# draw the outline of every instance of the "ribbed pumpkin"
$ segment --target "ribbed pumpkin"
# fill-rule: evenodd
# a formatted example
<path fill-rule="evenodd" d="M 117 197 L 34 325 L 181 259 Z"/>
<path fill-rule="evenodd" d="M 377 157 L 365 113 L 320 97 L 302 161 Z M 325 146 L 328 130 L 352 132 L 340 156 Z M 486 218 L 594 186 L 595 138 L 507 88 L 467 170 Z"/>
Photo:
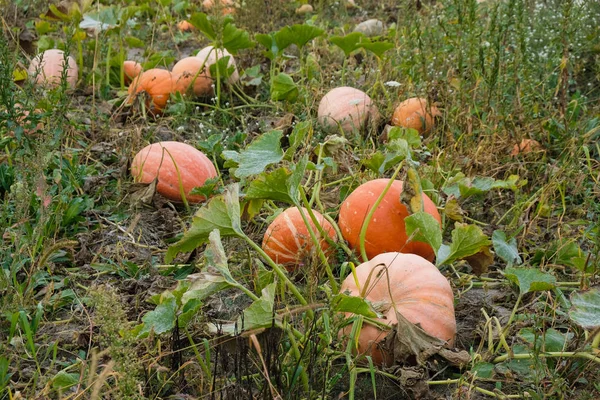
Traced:
<path fill-rule="evenodd" d="M 213 81 L 206 72 L 209 69 L 204 65 L 203 61 L 196 57 L 186 57 L 178 62 L 173 66 L 172 71 L 175 81 L 176 88 L 183 93 L 187 92 L 191 86 L 194 93 L 197 96 L 207 96 L 213 94 Z"/>
<path fill-rule="evenodd" d="M 216 49 L 212 46 L 207 46 L 199 51 L 196 55 L 197 59 L 198 58 L 205 64 L 207 73 L 208 73 L 210 77 L 210 66 L 216 63 L 218 59 L 225 57 L 229 57 L 227 65 L 228 69 L 233 66 L 234 70 L 228 79 L 229 84 L 235 84 L 239 79 L 239 74 L 234 57 L 225 49 Z M 217 77 L 211 77 L 215 79 Z"/>
<path fill-rule="evenodd" d="M 287 209 L 276 217 L 268 227 L 263 238 L 262 247 L 266 254 L 277 263 L 283 265 L 290 271 L 317 257 L 315 249 L 308 230 L 297 207 L 292 207 Z M 310 222 L 311 227 L 319 239 L 320 248 L 327 254 L 331 251 L 329 244 L 325 238 L 321 237 L 319 231 L 310 218 L 306 209 L 302 208 L 303 212 Z M 313 210 L 319 224 L 332 240 L 336 238 L 333 226 L 318 212 Z"/>
<path fill-rule="evenodd" d="M 392 252 L 381 254 L 356 268 L 356 280 L 352 273 L 343 281 L 340 292 L 364 298 L 376 306 L 378 311 L 383 315 L 378 321 L 391 326 L 397 323 L 396 311 L 413 324 L 419 324 L 423 330 L 430 335 L 448 342 L 449 347 L 453 345 L 456 332 L 456 321 L 454 311 L 454 296 L 449 282 L 432 263 L 417 255 Z M 370 355 L 376 365 L 388 365 L 392 363 L 391 355 L 379 348 L 378 343 L 384 339 L 389 331 L 384 331 L 373 325 L 364 322 L 358 338 L 358 354 Z M 342 330 L 343 335 L 350 335 L 351 325 Z M 355 283 L 359 282 L 360 288 Z"/>
<path fill-rule="evenodd" d="M 330 91 L 321 99 L 318 109 L 318 120 L 324 128 L 331 130 L 337 129 L 339 123 L 344 132 L 349 133 L 362 128 L 369 118 L 377 118 L 379 114 L 377 109 L 368 95 L 360 90 L 350 87 L 338 87 Z"/>
<path fill-rule="evenodd" d="M 162 196 L 175 201 L 182 201 L 180 186 L 182 186 L 188 202 L 195 203 L 205 200 L 204 196 L 188 194 L 193 188 L 203 186 L 206 180 L 217 177 L 217 171 L 208 157 L 192 146 L 184 143 L 172 141 L 164 141 L 145 146 L 134 158 L 131 165 L 131 173 L 136 182 L 150 183 L 158 176 L 157 190 Z"/>
<path fill-rule="evenodd" d="M 434 117 L 442 115 L 434 105 L 429 106 L 426 99 L 416 98 L 410 98 L 400 103 L 394 111 L 391 123 L 396 126 L 415 129 L 422 134 L 428 133 L 434 127 Z"/>
<path fill-rule="evenodd" d="M 32 60 L 28 69 L 28 75 L 35 78 L 36 83 L 50 87 L 55 87 L 60 84 L 62 75 L 65 68 L 65 53 L 61 50 L 55 49 L 51 49 L 39 54 Z M 67 83 L 70 88 L 75 88 L 78 78 L 78 67 L 76 61 L 72 56 L 68 56 L 66 68 L 67 70 Z"/>
<path fill-rule="evenodd" d="M 129 94 L 128 102 L 132 103 L 136 96 L 144 91 L 149 97 L 146 105 L 149 109 L 151 113 L 160 114 L 165 107 L 170 97 L 171 93 L 175 93 L 175 87 L 171 72 L 161 69 L 150 69 L 137 76 L 130 85 L 128 90 Z"/>
<path fill-rule="evenodd" d="M 136 77 L 142 73 L 143 69 L 141 65 L 135 61 L 129 60 L 123 62 L 124 76 L 125 85 L 129 85 Z"/>
<path fill-rule="evenodd" d="M 365 242 L 365 250 L 369 259 L 383 253 L 398 251 L 405 253 L 417 254 L 431 261 L 434 257 L 434 252 L 430 245 L 426 243 L 414 241 L 407 242 L 409 238 L 407 234 L 404 219 L 409 215 L 409 211 L 405 205 L 401 203 L 400 198 L 403 187 L 403 181 L 395 180 L 375 211 L 366 231 Z M 365 218 L 390 180 L 384 178 L 370 181 L 359 186 L 349 195 L 341 205 L 338 222 L 342 235 L 352 248 L 359 252 L 359 235 Z M 430 214 L 441 223 L 441 218 L 435 205 L 427 195 L 423 194 L 424 211 Z"/>

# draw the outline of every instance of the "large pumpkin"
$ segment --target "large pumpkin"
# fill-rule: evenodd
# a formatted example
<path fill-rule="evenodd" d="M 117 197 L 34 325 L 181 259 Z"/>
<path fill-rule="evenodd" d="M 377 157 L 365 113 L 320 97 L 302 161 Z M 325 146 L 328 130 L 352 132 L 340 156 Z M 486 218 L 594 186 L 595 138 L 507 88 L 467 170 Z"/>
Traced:
<path fill-rule="evenodd" d="M 308 230 L 297 207 L 292 207 L 287 209 L 276 217 L 268 227 L 263 238 L 262 247 L 266 254 L 277 263 L 285 266 L 288 270 L 292 270 L 317 257 L 316 250 L 312 241 Z M 319 245 L 327 256 L 330 252 L 330 247 L 328 242 L 320 235 L 319 231 L 310 218 L 306 209 L 302 208 L 303 212 L 310 222 L 310 226 L 317 236 L 319 240 Z M 334 228 L 319 212 L 312 210 L 319 224 L 332 240 L 336 239 Z"/>
<path fill-rule="evenodd" d="M 428 133 L 434 127 L 434 118 L 441 115 L 438 109 L 434 105 L 429 106 L 426 99 L 416 98 L 410 98 L 400 103 L 394 111 L 391 123 L 396 126 L 415 129 L 422 134 Z"/>
<path fill-rule="evenodd" d="M 144 91 L 149 96 L 146 104 L 151 113 L 161 113 L 166 106 L 171 94 L 175 92 L 175 87 L 173 78 L 171 72 L 161 69 L 150 69 L 137 76 L 130 85 L 128 90 L 129 94 L 129 98 L 128 102 L 132 103 L 135 97 Z"/>
<path fill-rule="evenodd" d="M 360 90 L 350 87 L 338 87 L 330 91 L 321 99 L 318 109 L 318 119 L 322 126 L 329 130 L 337 129 L 339 123 L 344 132 L 349 133 L 362 128 L 369 118 L 377 118 L 378 114 L 378 110 L 368 95 Z"/>
<path fill-rule="evenodd" d="M 227 64 L 228 69 L 232 67 L 235 68 L 230 76 L 229 75 L 228 82 L 231 84 L 235 84 L 239 79 L 239 74 L 234 57 L 225 49 L 216 49 L 212 46 L 207 46 L 199 51 L 196 55 L 206 66 L 206 70 L 210 77 L 210 66 L 216 63 L 219 58 L 229 57 Z M 216 76 L 212 77 L 212 78 L 216 79 Z"/>
<path fill-rule="evenodd" d="M 166 141 L 152 144 L 145 147 L 134 157 L 131 167 L 131 172 L 136 182 L 149 183 L 158 177 L 157 190 L 162 196 L 175 201 L 182 201 L 180 187 L 182 187 L 188 202 L 196 203 L 205 200 L 205 196 L 188 194 L 193 188 L 203 186 L 206 180 L 217 177 L 217 172 L 210 159 L 197 149 L 187 144 L 173 141 Z"/>
<path fill-rule="evenodd" d="M 55 87 L 59 85 L 64 71 L 66 68 L 66 80 L 70 88 L 75 88 L 78 78 L 78 67 L 74 58 L 69 55 L 65 67 L 65 54 L 62 50 L 54 49 L 49 49 L 38 55 L 32 60 L 28 69 L 28 74 L 35 78 L 36 83 L 51 87 Z"/>
<path fill-rule="evenodd" d="M 202 60 L 196 57 L 186 57 L 175 64 L 172 69 L 172 73 L 174 77 L 176 88 L 180 91 L 184 93 L 188 91 L 191 87 L 195 96 L 205 96 L 213 94 L 213 81 L 207 72 L 208 68 L 204 64 Z"/>
<path fill-rule="evenodd" d="M 365 242 L 365 250 L 369 260 L 379 254 L 396 251 L 417 254 L 431 261 L 434 257 L 434 252 L 430 245 L 424 242 L 408 241 L 404 219 L 410 215 L 408 209 L 400 200 L 403 187 L 403 181 L 395 180 L 375 211 L 366 231 Z M 361 185 L 352 192 L 341 205 L 339 216 L 339 225 L 343 237 L 353 249 L 359 251 L 359 235 L 365 218 L 390 180 L 384 178 L 370 181 Z M 435 205 L 427 195 L 423 194 L 424 211 L 432 215 L 441 224 L 441 218 Z"/>
<path fill-rule="evenodd" d="M 374 305 L 383 316 L 378 321 L 391 326 L 397 323 L 396 311 L 413 324 L 417 324 L 430 335 L 445 341 L 452 347 L 456 333 L 456 323 L 454 311 L 454 299 L 452 290 L 448 281 L 433 264 L 418 255 L 392 252 L 381 254 L 356 268 L 356 280 L 352 272 L 342 283 L 340 292 L 364 298 Z M 388 365 L 392 363 L 391 355 L 381 349 L 378 345 L 386 336 L 389 331 L 384 331 L 373 325 L 364 322 L 358 338 L 358 354 L 370 355 L 376 365 Z M 344 335 L 350 334 L 351 325 L 342 330 Z M 360 284 L 358 288 L 356 282 Z"/>

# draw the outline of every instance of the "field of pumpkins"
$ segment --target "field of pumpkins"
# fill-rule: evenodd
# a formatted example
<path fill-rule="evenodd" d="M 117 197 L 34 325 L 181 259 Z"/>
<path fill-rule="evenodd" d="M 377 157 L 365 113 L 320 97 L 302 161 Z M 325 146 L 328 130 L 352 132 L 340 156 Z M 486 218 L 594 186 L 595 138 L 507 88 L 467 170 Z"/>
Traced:
<path fill-rule="evenodd" d="M 599 399 L 600 391 L 600 2 L 572 0 L 159 0 L 69 0 L 59 1 L 20 0 L 1 4 L 3 34 L 0 40 L 0 232 L 0 399 L 16 399 Z"/>

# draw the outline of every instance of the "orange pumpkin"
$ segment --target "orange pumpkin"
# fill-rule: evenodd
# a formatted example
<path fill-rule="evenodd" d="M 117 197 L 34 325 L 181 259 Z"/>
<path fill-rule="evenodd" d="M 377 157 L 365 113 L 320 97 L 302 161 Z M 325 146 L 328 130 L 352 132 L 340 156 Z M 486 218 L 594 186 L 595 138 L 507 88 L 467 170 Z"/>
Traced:
<path fill-rule="evenodd" d="M 322 126 L 330 130 L 337 129 L 339 123 L 343 131 L 347 133 L 351 133 L 355 130 L 360 130 L 365 124 L 369 118 L 377 118 L 379 114 L 377 109 L 368 95 L 360 90 L 350 87 L 338 87 L 330 91 L 321 99 L 318 109 L 318 119 Z"/>
<path fill-rule="evenodd" d="M 188 57 L 179 61 L 173 66 L 172 71 L 177 89 L 184 89 L 179 91 L 183 93 L 187 92 L 192 86 L 193 92 L 196 96 L 207 96 L 213 94 L 213 82 L 208 73 L 206 73 L 207 69 L 202 60 L 196 57 Z"/>
<path fill-rule="evenodd" d="M 175 92 L 175 87 L 171 72 L 161 69 L 150 69 L 142 73 L 135 78 L 128 89 L 129 95 L 128 103 L 132 103 L 136 96 L 144 91 L 149 97 L 146 105 L 152 114 L 160 114 L 165 107 L 170 97 L 170 94 Z"/>
<path fill-rule="evenodd" d="M 416 98 L 409 98 L 398 105 L 394 111 L 391 123 L 395 126 L 416 129 L 421 134 L 426 134 L 434 127 L 434 118 L 442 115 L 434 105 L 429 106 L 426 99 Z"/>
<path fill-rule="evenodd" d="M 19 103 L 15 103 L 14 108 L 22 114 L 17 118 L 17 122 L 21 125 L 28 123 L 28 118 L 30 114 L 30 111 L 26 109 Z M 23 132 L 27 135 L 33 134 L 37 132 L 42 130 L 44 126 L 42 122 L 39 122 L 36 126 L 32 128 L 26 128 L 25 126 Z M 33 114 L 42 114 L 44 111 L 40 109 L 35 109 Z"/>
<path fill-rule="evenodd" d="M 210 11 L 216 6 L 216 10 L 221 10 L 221 15 L 226 15 L 235 13 L 234 4 L 232 0 L 204 0 L 202 4 L 205 10 Z"/>
<path fill-rule="evenodd" d="M 538 141 L 531 139 L 523 139 L 519 144 L 515 144 L 511 152 L 511 156 L 515 157 L 520 154 L 525 154 L 530 153 L 534 151 L 538 151 L 541 149 L 541 145 Z"/>
<path fill-rule="evenodd" d="M 231 75 L 229 76 L 228 81 L 231 84 L 235 84 L 239 79 L 239 74 L 234 57 L 225 49 L 216 49 L 212 46 L 207 46 L 199 51 L 196 55 L 205 65 L 207 73 L 208 73 L 210 77 L 210 66 L 216 63 L 218 59 L 225 57 L 229 57 L 227 65 L 229 70 L 232 66 L 234 69 Z"/>
<path fill-rule="evenodd" d="M 365 250 L 369 259 L 383 253 L 398 251 L 405 253 L 417 254 L 431 261 L 434 257 L 434 252 L 430 245 L 424 242 L 410 241 L 406 231 L 404 219 L 410 215 L 408 209 L 400 200 L 403 187 L 403 181 L 395 180 L 375 211 L 366 231 L 365 242 Z M 341 205 L 338 223 L 343 237 L 354 250 L 359 251 L 359 235 L 364 221 L 371 208 L 390 180 L 384 178 L 370 181 L 361 185 L 352 192 Z M 441 224 L 441 218 L 435 205 L 427 195 L 423 194 L 424 211 L 430 214 Z"/>
<path fill-rule="evenodd" d="M 195 30 L 195 28 L 191 23 L 186 20 L 181 20 L 177 25 L 177 27 L 180 31 L 185 32 L 191 31 Z"/>
<path fill-rule="evenodd" d="M 142 73 L 143 69 L 140 63 L 130 60 L 128 60 L 123 63 L 124 75 L 125 84 L 128 85 L 132 82 L 132 80 Z"/>
<path fill-rule="evenodd" d="M 189 194 L 193 188 L 203 186 L 206 180 L 217 177 L 217 171 L 208 157 L 203 153 L 192 146 L 184 143 L 172 141 L 165 141 L 152 144 L 145 147 L 134 157 L 131 167 L 131 172 L 136 182 L 150 183 L 158 177 L 157 190 L 162 196 L 174 201 L 182 201 L 181 186 L 188 202 L 197 203 L 205 200 L 205 196 Z"/>
<path fill-rule="evenodd" d="M 276 217 L 268 227 L 263 238 L 262 247 L 266 254 L 277 263 L 283 265 L 290 271 L 316 258 L 316 250 L 312 241 L 308 230 L 297 207 L 292 207 L 287 209 Z M 325 238 L 321 237 L 319 231 L 311 220 L 307 210 L 303 208 L 305 216 L 309 219 L 311 227 L 317 236 L 320 248 L 328 255 L 332 250 Z M 336 239 L 334 228 L 319 212 L 312 210 L 319 224 L 332 240 Z"/>
<path fill-rule="evenodd" d="M 383 316 L 377 321 L 391 326 L 398 323 L 396 311 L 413 324 L 418 324 L 427 334 L 448 342 L 449 347 L 453 345 L 456 332 L 456 321 L 454 311 L 454 296 L 449 282 L 432 263 L 417 255 L 392 252 L 381 254 L 356 268 L 356 280 L 352 273 L 343 281 L 340 292 L 364 298 L 374 305 Z M 390 365 L 393 361 L 391 356 L 377 345 L 387 336 L 388 332 L 364 321 L 358 339 L 358 353 L 371 356 L 376 365 Z M 341 333 L 348 336 L 352 326 L 347 326 Z"/>
<path fill-rule="evenodd" d="M 28 69 L 28 74 L 35 78 L 36 83 L 51 87 L 56 87 L 60 84 L 64 69 L 66 68 L 67 78 L 67 83 L 70 88 L 75 88 L 78 78 L 78 67 L 75 59 L 71 56 L 67 56 L 67 63 L 65 67 L 65 54 L 62 50 L 54 49 L 49 49 L 38 55 L 32 60 Z"/>

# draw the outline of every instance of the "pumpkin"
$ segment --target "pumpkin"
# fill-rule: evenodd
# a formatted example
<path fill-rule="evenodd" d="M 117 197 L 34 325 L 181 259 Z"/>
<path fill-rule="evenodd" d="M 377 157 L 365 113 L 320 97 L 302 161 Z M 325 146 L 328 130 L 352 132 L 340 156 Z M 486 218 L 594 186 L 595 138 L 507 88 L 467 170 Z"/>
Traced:
<path fill-rule="evenodd" d="M 525 154 L 530 153 L 534 151 L 538 151 L 541 149 L 541 145 L 538 141 L 531 139 L 523 139 L 519 144 L 515 144 L 510 154 L 510 155 L 514 157 L 520 154 Z"/>
<path fill-rule="evenodd" d="M 330 130 L 337 129 L 339 123 L 344 132 L 350 133 L 354 130 L 360 130 L 365 124 L 369 118 L 377 118 L 378 114 L 378 110 L 368 95 L 360 90 L 350 87 L 339 87 L 331 90 L 321 99 L 318 109 L 318 119 L 323 127 Z"/>
<path fill-rule="evenodd" d="M 181 32 L 186 32 L 195 30 L 195 28 L 191 23 L 186 20 L 181 20 L 177 25 L 178 30 L 183 31 Z"/>
<path fill-rule="evenodd" d="M 430 261 L 434 259 L 434 252 L 430 245 L 424 242 L 410 241 L 407 234 L 404 220 L 409 214 L 409 210 L 400 200 L 404 183 L 399 180 L 395 180 L 378 206 L 367 228 L 365 238 L 365 250 L 369 259 L 383 253 L 398 251 L 417 254 Z M 383 191 L 390 180 L 383 178 L 369 181 L 359 186 L 345 199 L 340 208 L 338 224 L 343 237 L 349 244 L 352 249 L 359 250 L 359 237 L 363 222 L 377 199 Z M 427 195 L 422 194 L 424 211 L 432 215 L 441 225 L 441 218 L 435 205 Z"/>
<path fill-rule="evenodd" d="M 65 54 L 62 50 L 54 49 L 50 49 L 36 56 L 31 62 L 28 69 L 28 74 L 35 78 L 36 83 L 50 87 L 55 87 L 59 85 L 65 68 Z M 75 88 L 78 78 L 78 67 L 76 61 L 72 56 L 68 56 L 66 62 L 67 83 L 70 88 Z"/>
<path fill-rule="evenodd" d="M 143 69 L 141 65 L 135 61 L 129 60 L 123 62 L 124 76 L 125 85 L 129 85 L 136 77 L 142 73 Z"/>
<path fill-rule="evenodd" d="M 235 11 L 234 4 L 232 0 L 204 0 L 202 4 L 206 11 L 212 10 L 215 5 L 217 10 L 221 10 L 222 15 L 233 14 Z"/>
<path fill-rule="evenodd" d="M 383 316 L 376 321 L 392 326 L 398 322 L 396 311 L 413 324 L 418 324 L 428 334 L 442 340 L 447 341 L 449 346 L 453 345 L 456 332 L 456 321 L 454 311 L 454 296 L 449 282 L 432 263 L 417 255 L 394 252 L 380 254 L 369 261 L 356 267 L 356 279 L 352 273 L 342 282 L 340 292 L 363 298 L 372 303 Z M 391 355 L 380 348 L 379 344 L 386 336 L 389 331 L 380 329 L 374 325 L 364 322 L 358 337 L 358 353 L 371 356 L 376 365 L 390 365 L 393 361 Z M 342 330 L 342 335 L 349 335 L 352 326 L 348 326 Z"/>
<path fill-rule="evenodd" d="M 353 31 L 363 33 L 365 36 L 370 37 L 378 36 L 382 35 L 384 30 L 384 26 L 383 22 L 377 19 L 370 19 L 360 23 L 355 27 Z"/>
<path fill-rule="evenodd" d="M 208 73 L 210 77 L 210 66 L 216 63 L 218 59 L 225 57 L 229 57 L 227 65 L 228 69 L 232 67 L 235 68 L 230 76 L 229 75 L 228 82 L 231 84 L 235 84 L 239 79 L 239 74 L 234 57 L 225 49 L 216 49 L 212 46 L 207 46 L 199 51 L 196 55 L 197 59 L 198 58 L 205 64 L 207 73 Z"/>
<path fill-rule="evenodd" d="M 193 188 L 203 186 L 206 180 L 217 177 L 217 171 L 208 157 L 203 153 L 192 146 L 184 143 L 172 141 L 164 141 L 145 146 L 134 158 L 131 165 L 131 173 L 136 182 L 149 183 L 158 178 L 156 189 L 163 196 L 174 201 L 182 201 L 180 187 L 182 187 L 188 202 L 195 203 L 205 201 L 205 196 L 188 194 Z"/>
<path fill-rule="evenodd" d="M 15 103 L 14 106 L 15 110 L 21 114 L 16 120 L 19 125 L 24 125 L 23 132 L 27 135 L 33 134 L 37 132 L 42 130 L 44 126 L 42 122 L 39 122 L 35 127 L 31 128 L 26 127 L 32 125 L 29 120 L 30 111 L 26 109 L 19 103 Z M 32 112 L 39 115 L 45 112 L 41 109 L 36 109 Z"/>
<path fill-rule="evenodd" d="M 400 103 L 394 111 L 391 123 L 395 126 L 416 129 L 421 134 L 426 134 L 434 127 L 434 118 L 441 115 L 438 109 L 434 106 L 429 107 L 427 100 L 415 97 L 416 98 L 410 98 Z"/>
<path fill-rule="evenodd" d="M 312 241 L 308 230 L 297 207 L 292 207 L 287 209 L 276 217 L 268 227 L 263 238 L 262 247 L 266 254 L 277 263 L 283 265 L 290 271 L 316 257 L 316 250 Z M 312 229 L 319 240 L 319 245 L 326 255 L 330 254 L 332 249 L 326 239 L 320 236 L 319 231 L 311 220 L 307 210 L 303 208 L 303 212 L 309 220 Z M 313 211 L 319 224 L 332 240 L 336 239 L 334 228 L 319 212 Z"/>
<path fill-rule="evenodd" d="M 186 57 L 178 62 L 173 66 L 172 71 L 175 81 L 176 88 L 183 93 L 187 92 L 191 86 L 196 96 L 205 96 L 213 94 L 212 81 L 206 71 L 207 69 L 202 60 L 196 57 Z"/>
<path fill-rule="evenodd" d="M 298 15 L 303 15 L 311 13 L 314 11 L 312 6 L 309 4 L 303 4 L 295 10 L 295 13 Z"/>
<path fill-rule="evenodd" d="M 171 72 L 161 69 L 150 69 L 142 73 L 135 78 L 130 85 L 128 90 L 129 94 L 128 102 L 132 103 L 136 96 L 144 91 L 149 97 L 146 104 L 152 114 L 160 114 L 165 107 L 170 97 L 170 94 L 175 92 L 175 86 Z"/>

